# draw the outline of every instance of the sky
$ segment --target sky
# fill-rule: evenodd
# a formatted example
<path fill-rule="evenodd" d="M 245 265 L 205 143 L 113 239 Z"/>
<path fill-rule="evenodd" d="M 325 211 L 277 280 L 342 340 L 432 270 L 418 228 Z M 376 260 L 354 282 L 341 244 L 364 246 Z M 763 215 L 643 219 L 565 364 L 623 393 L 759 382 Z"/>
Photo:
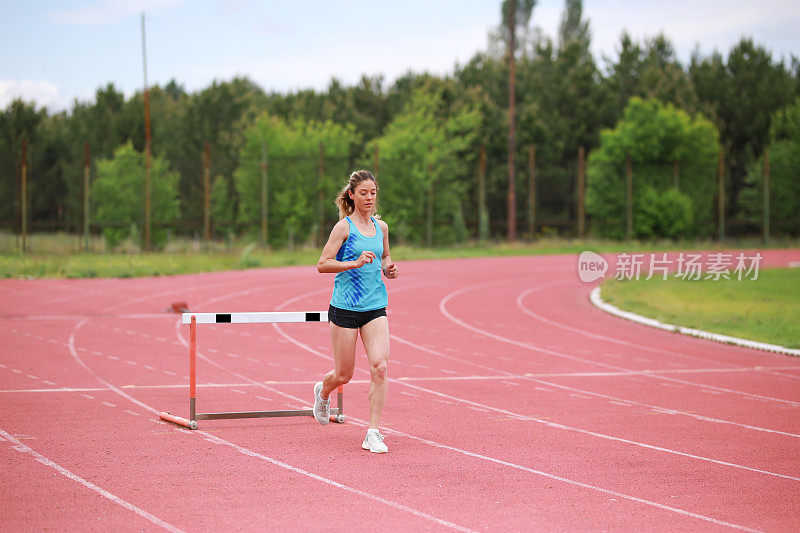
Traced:
<path fill-rule="evenodd" d="M 174 79 L 188 91 L 202 90 L 214 81 L 245 75 L 266 90 L 284 93 L 309 88 L 324 91 L 334 77 L 346 86 L 356 84 L 362 75 L 383 75 L 386 87 L 408 71 L 448 75 L 478 52 L 488 50 L 488 33 L 500 23 L 500 0 L 307 0 L 300 2 L 281 0 L 0 0 L 0 109 L 18 96 L 53 111 L 69 109 L 75 100 L 92 101 L 97 88 L 112 83 L 128 96 L 144 87 L 141 13 L 145 14 L 148 83 L 163 85 Z M 686 65 L 695 49 L 704 57 L 717 50 L 724 55 L 745 35 L 772 52 L 774 59 L 800 57 L 800 0 L 583 0 L 584 17 L 589 19 L 593 53 L 601 67 L 618 54 L 621 33 L 626 29 L 638 42 L 663 32 L 671 41 L 680 60 Z M 530 24 L 555 39 L 564 7 L 564 0 L 538 0 Z"/>

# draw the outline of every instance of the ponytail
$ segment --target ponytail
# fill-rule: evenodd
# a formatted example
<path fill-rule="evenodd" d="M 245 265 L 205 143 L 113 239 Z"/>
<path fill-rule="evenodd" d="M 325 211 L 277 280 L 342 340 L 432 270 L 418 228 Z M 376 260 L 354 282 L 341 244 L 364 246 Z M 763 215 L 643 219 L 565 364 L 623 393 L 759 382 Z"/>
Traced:
<path fill-rule="evenodd" d="M 338 207 L 340 220 L 352 214 L 355 209 L 355 204 L 349 193 L 354 192 L 359 183 L 368 180 L 375 182 L 377 188 L 377 183 L 372 173 L 367 170 L 359 170 L 351 173 L 347 184 L 344 186 L 335 199 L 335 203 Z M 375 213 L 377 205 L 373 207 L 373 213 L 377 217 Z"/>

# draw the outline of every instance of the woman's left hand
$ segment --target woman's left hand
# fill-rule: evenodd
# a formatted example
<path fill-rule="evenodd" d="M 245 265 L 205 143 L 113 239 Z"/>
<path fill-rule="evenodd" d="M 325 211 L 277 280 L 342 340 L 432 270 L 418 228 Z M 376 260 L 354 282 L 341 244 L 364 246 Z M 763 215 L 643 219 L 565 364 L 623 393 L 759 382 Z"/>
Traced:
<path fill-rule="evenodd" d="M 394 263 L 392 263 L 384 269 L 384 274 L 387 278 L 392 279 L 396 279 L 399 275 L 398 266 Z"/>

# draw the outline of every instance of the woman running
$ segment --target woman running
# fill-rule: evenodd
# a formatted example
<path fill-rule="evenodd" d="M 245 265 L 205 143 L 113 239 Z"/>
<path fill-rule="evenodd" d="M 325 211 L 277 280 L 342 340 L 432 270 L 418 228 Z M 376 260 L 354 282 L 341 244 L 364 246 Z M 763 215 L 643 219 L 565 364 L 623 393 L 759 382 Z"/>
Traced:
<path fill-rule="evenodd" d="M 354 373 L 356 344 L 359 333 L 369 361 L 371 381 L 369 391 L 369 429 L 361 447 L 376 453 L 386 453 L 388 449 L 378 429 L 387 393 L 387 367 L 389 355 L 389 334 L 386 308 L 388 301 L 387 291 L 380 272 L 390 279 L 398 278 L 398 267 L 391 261 L 388 237 L 388 225 L 376 216 L 378 186 L 373 175 L 368 170 L 359 170 L 352 173 L 347 184 L 336 198 L 340 220 L 333 228 L 319 260 L 318 269 L 319 273 L 335 273 L 334 288 L 328 314 L 330 325 L 335 365 L 314 388 L 314 416 L 320 424 L 327 424 L 330 418 L 329 395 L 340 386 L 349 382 Z"/>

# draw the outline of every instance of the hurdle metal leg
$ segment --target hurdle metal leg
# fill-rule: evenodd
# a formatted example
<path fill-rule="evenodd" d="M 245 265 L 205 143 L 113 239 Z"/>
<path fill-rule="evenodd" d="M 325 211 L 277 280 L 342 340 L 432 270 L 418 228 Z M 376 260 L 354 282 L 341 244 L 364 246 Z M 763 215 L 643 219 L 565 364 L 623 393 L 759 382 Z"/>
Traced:
<path fill-rule="evenodd" d="M 286 417 L 301 416 L 313 416 L 313 409 L 260 411 L 203 413 L 196 413 L 196 364 L 197 342 L 196 335 L 197 317 L 192 313 L 189 323 L 190 327 L 190 339 L 189 348 L 190 354 L 189 419 L 176 416 L 168 412 L 161 412 L 159 415 L 161 419 L 193 430 L 198 428 L 197 420 Z M 300 316 L 304 317 L 304 321 L 321 321 L 323 315 L 327 321 L 327 313 L 248 313 L 243 315 L 242 322 L 259 322 L 259 315 L 280 315 L 280 319 L 267 321 L 286 321 L 286 315 L 293 319 Z M 343 407 L 343 387 L 339 386 L 337 390 L 337 407 L 330 409 L 330 420 L 339 423 L 345 423 L 345 417 Z M 231 314 L 216 314 L 213 322 L 209 318 L 211 314 L 204 314 L 203 318 L 205 323 L 231 323 Z M 188 314 L 187 312 L 184 316 L 184 324 Z M 302 321 L 300 320 L 287 320 L 291 321 Z"/>

